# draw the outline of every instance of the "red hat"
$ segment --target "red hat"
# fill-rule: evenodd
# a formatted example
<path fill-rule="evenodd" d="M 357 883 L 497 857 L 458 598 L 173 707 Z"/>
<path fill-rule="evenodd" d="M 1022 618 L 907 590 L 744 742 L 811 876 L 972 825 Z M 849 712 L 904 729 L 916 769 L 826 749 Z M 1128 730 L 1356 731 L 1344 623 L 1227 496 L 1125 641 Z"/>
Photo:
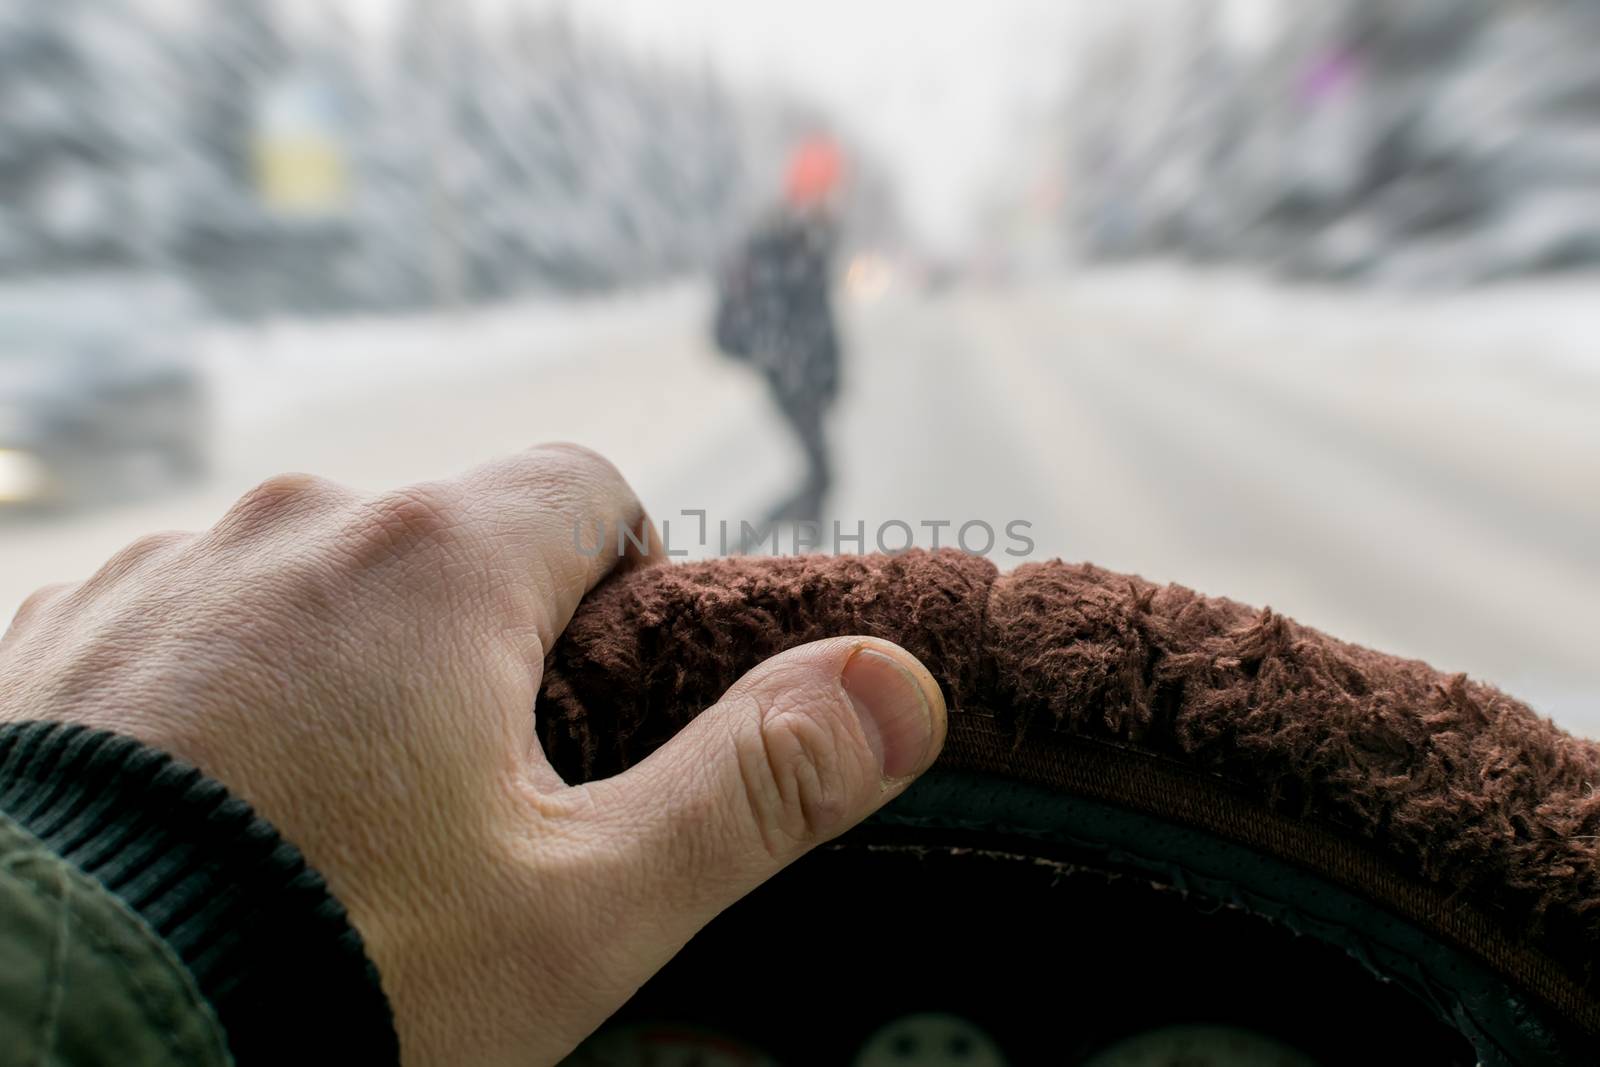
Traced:
<path fill-rule="evenodd" d="M 785 190 L 788 201 L 795 206 L 807 206 L 825 200 L 839 185 L 843 172 L 843 156 L 837 144 L 831 139 L 824 136 L 812 136 L 801 142 L 791 156 L 785 183 Z"/>

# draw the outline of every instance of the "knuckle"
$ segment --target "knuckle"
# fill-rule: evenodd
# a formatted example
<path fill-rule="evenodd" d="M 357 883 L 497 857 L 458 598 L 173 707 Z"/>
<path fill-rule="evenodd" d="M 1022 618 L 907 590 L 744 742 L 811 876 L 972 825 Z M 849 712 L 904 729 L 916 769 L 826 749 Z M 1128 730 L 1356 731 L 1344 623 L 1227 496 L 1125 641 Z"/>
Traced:
<path fill-rule="evenodd" d="M 136 561 L 184 544 L 190 539 L 190 535 L 179 531 L 162 531 L 141 536 L 121 551 L 121 555 Z"/>
<path fill-rule="evenodd" d="M 369 563 L 408 557 L 421 552 L 453 549 L 464 539 L 466 522 L 464 510 L 454 492 L 440 484 L 420 484 L 385 493 L 360 505 L 355 518 L 346 529 L 347 537 L 354 543 L 360 562 Z"/>
<path fill-rule="evenodd" d="M 121 577 L 146 562 L 186 543 L 191 539 L 191 534 L 175 531 L 165 531 L 141 536 L 114 554 L 89 581 L 93 586 Z"/>
<path fill-rule="evenodd" d="M 227 527 L 248 532 L 273 525 L 291 516 L 297 516 L 325 504 L 337 495 L 337 487 L 325 479 L 305 473 L 285 473 L 272 476 L 247 491 L 231 508 L 221 524 Z"/>
<path fill-rule="evenodd" d="M 54 583 L 40 588 L 26 596 L 16 610 L 11 624 L 14 629 L 22 626 L 44 614 L 74 587 L 71 583 Z"/>
<path fill-rule="evenodd" d="M 536 459 L 535 471 L 538 479 L 551 495 L 559 499 L 587 500 L 599 494 L 613 494 L 621 491 L 626 483 L 619 469 L 599 453 L 584 446 L 563 442 L 537 446 L 531 453 Z"/>
<path fill-rule="evenodd" d="M 544 443 L 534 447 L 533 451 L 549 457 L 553 461 L 567 465 L 574 468 L 604 475 L 617 476 L 618 472 L 614 465 L 600 453 L 593 449 L 577 443 L 561 441 Z"/>
<path fill-rule="evenodd" d="M 816 699 L 784 695 L 764 705 L 757 699 L 759 714 L 750 741 L 740 759 L 747 803 L 765 846 L 776 857 L 791 855 L 828 839 L 843 830 L 855 805 L 853 782 L 844 748 L 849 739 L 842 736 L 835 711 Z"/>

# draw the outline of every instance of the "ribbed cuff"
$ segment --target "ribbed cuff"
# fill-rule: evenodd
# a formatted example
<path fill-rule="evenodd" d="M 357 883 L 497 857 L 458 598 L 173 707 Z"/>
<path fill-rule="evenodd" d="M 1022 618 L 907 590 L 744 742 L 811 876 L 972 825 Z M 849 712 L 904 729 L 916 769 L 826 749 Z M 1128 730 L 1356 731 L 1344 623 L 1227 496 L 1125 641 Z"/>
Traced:
<path fill-rule="evenodd" d="M 126 736 L 69 725 L 38 722 L 0 726 L 0 810 L 116 895 L 149 924 L 186 964 L 226 1030 L 232 1055 L 240 1067 L 298 1061 L 380 1064 L 398 1062 L 398 1044 L 390 1008 L 357 932 L 323 881 L 298 852 L 244 802 L 194 768 Z"/>

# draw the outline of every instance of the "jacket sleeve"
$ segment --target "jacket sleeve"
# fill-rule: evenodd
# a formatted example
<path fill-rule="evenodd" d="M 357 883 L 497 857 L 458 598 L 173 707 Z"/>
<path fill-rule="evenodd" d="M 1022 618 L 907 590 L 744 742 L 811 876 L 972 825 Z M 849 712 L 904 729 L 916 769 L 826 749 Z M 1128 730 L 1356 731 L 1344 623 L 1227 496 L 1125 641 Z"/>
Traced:
<path fill-rule="evenodd" d="M 104 889 L 6 817 L 0 815 L 0 1047 L 6 1050 L 5 1063 L 76 1065 L 126 1063 L 135 1067 L 219 1067 L 230 1062 L 222 1028 L 183 964 L 144 922 Z"/>
<path fill-rule="evenodd" d="M 274 829 L 219 784 L 166 754 L 116 734 L 53 723 L 0 725 L 0 1047 L 3 1061 L 69 1067 L 109 1064 L 160 1067 L 171 1064 L 396 1063 L 398 1046 L 390 1010 L 359 936 L 321 878 Z"/>

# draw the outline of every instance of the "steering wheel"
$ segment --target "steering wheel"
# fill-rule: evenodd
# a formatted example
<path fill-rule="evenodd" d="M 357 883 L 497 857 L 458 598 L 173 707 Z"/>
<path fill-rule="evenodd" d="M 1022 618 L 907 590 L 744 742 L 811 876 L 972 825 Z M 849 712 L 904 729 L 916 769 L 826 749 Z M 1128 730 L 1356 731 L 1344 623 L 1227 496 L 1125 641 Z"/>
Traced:
<path fill-rule="evenodd" d="M 927 776 L 867 823 L 808 856 L 719 918 L 574 1056 L 573 1063 L 817 1064 L 1186 1064 L 1566 1064 L 1596 1061 L 1600 1014 L 1592 964 L 1600 947 L 1599 745 L 1567 735 L 1497 689 L 1333 639 L 1273 613 L 1084 565 L 1036 564 L 1003 574 L 977 556 L 914 551 L 895 556 L 746 558 L 632 570 L 594 591 L 550 656 L 538 722 L 547 753 L 569 781 L 613 774 L 645 756 L 753 665 L 791 645 L 846 632 L 885 637 L 916 653 L 941 682 L 951 714 L 945 753 Z"/>

